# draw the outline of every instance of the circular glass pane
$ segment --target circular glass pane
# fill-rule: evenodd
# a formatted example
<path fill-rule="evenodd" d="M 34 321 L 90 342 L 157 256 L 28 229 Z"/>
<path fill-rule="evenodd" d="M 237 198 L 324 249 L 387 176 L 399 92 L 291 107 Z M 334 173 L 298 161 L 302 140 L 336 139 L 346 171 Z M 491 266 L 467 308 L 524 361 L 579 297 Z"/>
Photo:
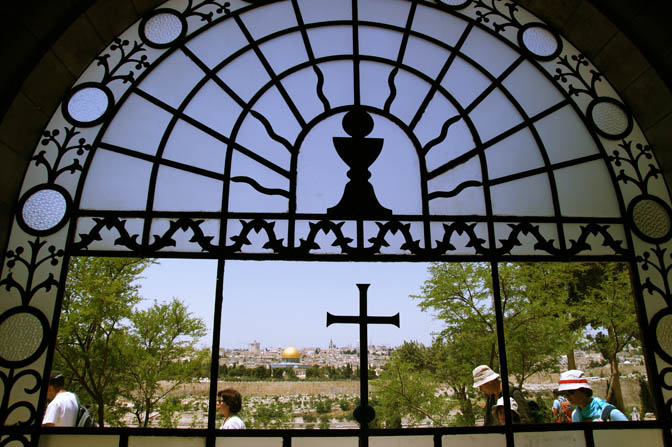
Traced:
<path fill-rule="evenodd" d="M 634 224 L 641 233 L 652 239 L 661 239 L 666 237 L 669 233 L 671 229 L 671 224 L 670 217 L 666 209 L 656 201 L 646 199 L 639 202 L 633 207 L 632 216 Z"/>
<path fill-rule="evenodd" d="M 666 355 L 672 357 L 672 315 L 664 315 L 658 322 L 656 326 L 656 336 L 658 343 L 660 347 Z"/>
<path fill-rule="evenodd" d="M 532 26 L 523 31 L 522 38 L 523 44 L 528 51 L 533 54 L 540 57 L 547 57 L 553 55 L 558 50 L 559 46 L 557 39 L 549 30 L 540 26 Z"/>
<path fill-rule="evenodd" d="M 628 116 L 623 107 L 616 103 L 611 101 L 597 101 L 592 108 L 590 117 L 598 130 L 609 136 L 618 136 L 628 131 L 629 123 Z"/>
<path fill-rule="evenodd" d="M 144 27 L 144 34 L 146 39 L 152 44 L 161 46 L 163 45 L 167 45 L 179 38 L 183 30 L 183 24 L 180 18 L 176 14 L 169 12 L 161 12 L 148 19 Z"/>
<path fill-rule="evenodd" d="M 102 118 L 109 108 L 110 102 L 107 94 L 101 87 L 90 86 L 81 89 L 75 92 L 70 98 L 67 104 L 67 111 L 70 116 L 78 122 L 85 123 L 92 123 Z"/>
<path fill-rule="evenodd" d="M 43 341 L 44 333 L 41 321 L 35 315 L 25 312 L 21 312 L 10 316 L 0 323 L 0 338 L 3 342 L 0 345 L 0 359 L 11 362 L 22 362 L 34 355 L 39 349 Z"/>
<path fill-rule="evenodd" d="M 26 225 L 31 229 L 35 231 L 48 231 L 53 229 L 61 223 L 65 216 L 67 208 L 67 201 L 62 193 L 53 189 L 41 189 L 31 195 L 25 202 L 21 211 L 21 215 Z"/>

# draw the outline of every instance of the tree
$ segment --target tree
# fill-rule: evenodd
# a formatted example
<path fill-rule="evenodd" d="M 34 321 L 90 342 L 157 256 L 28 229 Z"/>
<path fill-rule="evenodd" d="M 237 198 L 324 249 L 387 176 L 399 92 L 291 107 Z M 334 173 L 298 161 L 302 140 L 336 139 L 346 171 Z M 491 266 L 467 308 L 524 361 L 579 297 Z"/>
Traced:
<path fill-rule="evenodd" d="M 182 384 L 192 381 L 203 368 L 203 364 L 209 361 L 207 351 L 196 349 L 195 344 L 198 339 L 206 334 L 205 323 L 199 318 L 192 317 L 185 305 L 174 297 L 169 303 L 155 303 L 148 309 L 134 312 L 130 318 L 132 325 L 123 354 L 126 364 L 124 371 L 124 385 L 121 390 L 121 395 L 133 404 L 133 412 L 140 426 L 147 427 L 150 421 L 152 413 L 158 403 Z"/>
<path fill-rule="evenodd" d="M 125 343 L 128 330 L 125 323 L 131 316 L 133 306 L 141 301 L 136 282 L 140 274 L 154 261 L 145 259 L 119 258 L 73 257 L 70 262 L 59 326 L 54 367 L 68 377 L 70 387 L 85 401 L 91 400 L 98 425 L 102 427 L 106 421 L 116 424 L 121 416 L 114 407 L 122 382 L 121 376 L 126 365 L 118 345 Z"/>
<path fill-rule="evenodd" d="M 627 348 L 638 346 L 639 342 L 638 337 L 639 327 L 634 306 L 634 300 L 628 267 L 624 264 L 608 263 L 601 265 L 602 273 L 599 287 L 592 287 L 585 304 L 590 313 L 592 331 L 589 332 L 588 339 L 609 363 L 611 374 L 606 399 L 621 409 L 625 409 L 621 390 L 619 364 L 617 356 Z"/>

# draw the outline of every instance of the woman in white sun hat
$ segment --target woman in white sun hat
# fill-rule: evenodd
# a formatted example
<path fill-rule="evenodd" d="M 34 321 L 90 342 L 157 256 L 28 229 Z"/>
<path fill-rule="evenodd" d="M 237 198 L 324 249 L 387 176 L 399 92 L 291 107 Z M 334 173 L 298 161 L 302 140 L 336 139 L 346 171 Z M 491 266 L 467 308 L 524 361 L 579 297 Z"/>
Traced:
<path fill-rule="evenodd" d="M 593 392 L 583 372 L 578 370 L 569 370 L 561 374 L 558 388 L 558 392 L 562 395 L 566 397 L 569 402 L 576 407 L 572 414 L 572 422 L 582 422 L 623 421 L 628 421 L 627 417 L 619 410 L 615 407 L 602 399 L 592 396 Z"/>
<path fill-rule="evenodd" d="M 505 425 L 505 415 L 504 398 L 500 397 L 497 401 L 495 406 L 492 407 L 492 413 L 493 417 L 497 419 L 501 425 Z M 520 416 L 518 412 L 518 406 L 516 402 L 513 398 L 510 398 L 511 419 L 513 424 L 520 424 L 521 420 Z"/>
<path fill-rule="evenodd" d="M 503 397 L 503 391 L 499 373 L 494 372 L 488 365 L 479 365 L 473 371 L 474 388 L 478 388 L 486 397 L 486 402 L 484 418 L 484 426 L 496 425 L 498 422 L 494 413 L 492 410 L 496 403 L 498 398 Z M 529 410 L 526 401 L 521 391 L 517 388 L 513 388 L 509 387 L 509 396 L 517 403 L 517 412 L 520 417 L 521 423 L 530 423 Z"/>

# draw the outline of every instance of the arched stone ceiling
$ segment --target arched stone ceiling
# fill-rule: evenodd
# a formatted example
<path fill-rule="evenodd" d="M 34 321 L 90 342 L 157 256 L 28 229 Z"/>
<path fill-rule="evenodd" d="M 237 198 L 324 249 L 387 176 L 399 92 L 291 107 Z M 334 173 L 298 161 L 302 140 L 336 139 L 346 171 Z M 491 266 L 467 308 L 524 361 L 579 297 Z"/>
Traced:
<path fill-rule="evenodd" d="M 98 0 L 92 3 L 84 0 L 25 0 L 15 3 L 2 17 L 0 26 L 2 30 L 0 50 L 4 68 L 0 73 L 0 212 L 0 259 L 4 258 L 5 249 L 15 205 L 25 169 L 43 128 L 64 94 L 94 57 L 116 36 L 163 0 Z M 669 185 L 672 180 L 672 32 L 664 21 L 669 15 L 668 0 L 650 0 L 646 2 L 635 0 L 515 0 L 557 29 L 596 64 L 630 107 L 654 149 Z"/>

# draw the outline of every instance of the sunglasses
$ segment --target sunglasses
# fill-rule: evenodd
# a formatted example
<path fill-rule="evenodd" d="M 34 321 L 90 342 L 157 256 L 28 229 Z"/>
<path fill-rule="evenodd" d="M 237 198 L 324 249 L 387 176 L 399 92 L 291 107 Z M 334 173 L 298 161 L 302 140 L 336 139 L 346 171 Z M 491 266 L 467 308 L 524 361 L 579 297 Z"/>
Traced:
<path fill-rule="evenodd" d="M 570 396 L 574 394 L 574 393 L 578 391 L 579 390 L 568 390 L 561 393 L 565 396 Z"/>

